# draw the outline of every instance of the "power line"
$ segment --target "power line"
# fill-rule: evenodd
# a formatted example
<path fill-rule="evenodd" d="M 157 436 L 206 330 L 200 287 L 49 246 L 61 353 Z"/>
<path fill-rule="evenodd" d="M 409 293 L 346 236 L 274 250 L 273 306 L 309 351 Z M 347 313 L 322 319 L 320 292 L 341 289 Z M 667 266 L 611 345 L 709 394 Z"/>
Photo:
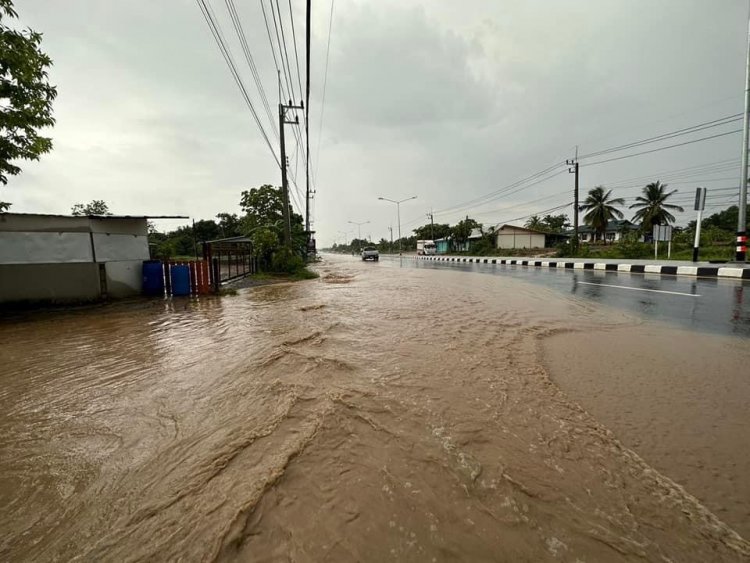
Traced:
<path fill-rule="evenodd" d="M 326 95 L 330 48 L 332 31 L 332 27 L 334 8 L 334 0 L 331 0 L 331 6 L 330 10 L 328 34 L 325 64 L 323 87 L 322 92 L 320 117 L 318 137 L 316 159 L 316 164 L 318 171 L 320 164 L 320 153 L 322 134 L 325 100 Z"/>
<path fill-rule="evenodd" d="M 598 161 L 586 164 L 587 168 L 588 167 L 634 157 L 669 149 L 683 146 L 713 139 L 741 132 L 742 129 L 735 130 L 696 139 L 645 151 Z"/>
<path fill-rule="evenodd" d="M 291 2 L 291 0 L 287 0 L 289 1 L 289 9 L 294 49 L 295 58 L 297 74 L 300 97 L 302 100 L 302 94 L 303 90 L 301 82 L 301 75 L 299 63 L 298 52 L 295 29 L 294 22 L 293 12 Z"/>
<path fill-rule="evenodd" d="M 282 64 L 282 70 L 289 89 L 290 99 L 296 100 L 291 72 L 289 64 L 289 60 L 284 31 L 283 23 L 281 19 L 280 9 L 278 0 L 276 0 L 276 12 L 275 14 L 273 7 L 273 0 L 268 0 L 271 4 L 271 9 L 277 40 L 279 43 L 279 51 Z M 278 22 L 276 16 L 278 12 Z M 279 27 L 281 31 L 279 34 Z"/>
<path fill-rule="evenodd" d="M 242 80 L 223 37 L 221 30 L 210 7 L 205 0 L 196 0 L 198 6 L 201 11 L 223 57 L 257 125 L 277 164 L 282 166 L 265 131 Z"/>
<path fill-rule="evenodd" d="M 275 67 L 278 75 L 282 74 L 281 73 L 281 69 L 279 66 L 273 39 L 271 35 L 270 27 L 267 16 L 265 8 L 264 0 L 260 0 L 260 3 L 267 33 L 267 35 L 271 49 Z M 287 94 L 283 92 L 283 87 L 281 82 L 279 79 L 279 87 L 281 94 L 280 99 L 288 98 Z"/>
<path fill-rule="evenodd" d="M 258 90 L 273 132 L 278 141 L 279 135 L 275 122 L 275 118 L 273 113 L 270 108 L 270 105 L 261 80 L 259 74 L 258 70 L 248 44 L 247 39 L 233 0 L 225 0 L 226 5 L 236 33 L 241 44 L 247 63 L 251 70 L 256 86 Z"/>
<path fill-rule="evenodd" d="M 663 134 L 633 142 L 579 156 L 579 160 L 589 158 L 640 146 L 684 135 L 693 133 L 739 121 L 742 119 L 742 114 L 736 114 L 714 120 L 669 132 Z"/>

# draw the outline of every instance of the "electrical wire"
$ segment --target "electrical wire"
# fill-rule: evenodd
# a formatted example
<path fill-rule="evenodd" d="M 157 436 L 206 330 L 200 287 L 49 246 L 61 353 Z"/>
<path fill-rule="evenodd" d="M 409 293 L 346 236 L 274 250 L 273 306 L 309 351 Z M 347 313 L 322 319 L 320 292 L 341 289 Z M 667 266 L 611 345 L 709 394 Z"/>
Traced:
<path fill-rule="evenodd" d="M 582 155 L 578 157 L 579 161 L 589 158 L 640 146 L 684 135 L 689 134 L 732 123 L 742 120 L 742 114 L 736 114 L 728 116 L 669 132 L 663 134 L 622 145 Z"/>
<path fill-rule="evenodd" d="M 259 129 L 263 138 L 272 154 L 273 158 L 280 167 L 281 165 L 280 161 L 265 131 L 245 86 L 240 76 L 217 21 L 213 12 L 206 0 L 196 0 L 197 3 L 224 59 Z"/>
<path fill-rule="evenodd" d="M 327 80 L 329 64 L 330 47 L 331 41 L 333 16 L 334 12 L 334 4 L 335 0 L 331 0 L 326 54 L 324 76 L 322 94 L 319 126 L 315 166 L 317 174 L 319 170 L 320 164 L 320 152 L 322 135 L 325 101 L 327 86 Z"/>
<path fill-rule="evenodd" d="M 256 65 L 248 44 L 246 36 L 233 0 L 225 0 L 225 3 L 244 54 L 262 101 L 273 132 L 277 140 L 279 140 L 279 134 L 274 115 L 270 108 L 270 105 L 266 94 Z"/>
<path fill-rule="evenodd" d="M 678 147 L 714 139 L 741 132 L 742 128 L 730 131 L 687 141 L 680 143 L 649 150 L 598 161 L 585 164 L 589 167 L 611 162 L 639 156 Z"/>

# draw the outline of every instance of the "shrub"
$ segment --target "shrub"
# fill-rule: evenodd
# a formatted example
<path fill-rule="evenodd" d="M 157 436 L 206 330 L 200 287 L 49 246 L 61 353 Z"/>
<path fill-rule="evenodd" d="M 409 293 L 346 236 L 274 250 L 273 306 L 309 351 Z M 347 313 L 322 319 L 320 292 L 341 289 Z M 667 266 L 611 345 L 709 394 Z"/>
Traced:
<path fill-rule="evenodd" d="M 281 248 L 274 252 L 271 263 L 272 272 L 279 273 L 293 274 L 305 268 L 303 259 L 288 248 Z"/>

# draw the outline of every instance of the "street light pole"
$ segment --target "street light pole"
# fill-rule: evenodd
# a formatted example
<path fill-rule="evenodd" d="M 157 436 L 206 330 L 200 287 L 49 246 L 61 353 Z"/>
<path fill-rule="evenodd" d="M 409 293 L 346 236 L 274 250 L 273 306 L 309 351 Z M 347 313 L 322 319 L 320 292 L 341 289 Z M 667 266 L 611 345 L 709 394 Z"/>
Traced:
<path fill-rule="evenodd" d="M 750 140 L 750 17 L 748 23 L 747 55 L 746 66 L 745 105 L 743 124 L 743 135 L 741 165 L 740 192 L 738 211 L 738 220 L 735 259 L 738 262 L 745 262 L 747 249 L 747 224 L 746 215 L 747 199 L 748 177 L 748 153 Z"/>
<path fill-rule="evenodd" d="M 413 196 L 400 200 L 394 200 L 387 198 L 382 197 L 378 197 L 379 200 L 387 201 L 393 203 L 397 204 L 398 231 L 399 241 L 399 255 L 402 255 L 401 225 L 400 220 L 400 204 L 406 201 L 412 200 L 417 198 L 417 196 Z"/>
<path fill-rule="evenodd" d="M 365 224 L 369 224 L 370 222 L 369 220 L 364 222 L 360 222 L 348 221 L 348 223 L 356 225 L 358 228 L 358 247 L 359 245 L 358 251 L 362 252 L 361 251 L 361 226 Z"/>

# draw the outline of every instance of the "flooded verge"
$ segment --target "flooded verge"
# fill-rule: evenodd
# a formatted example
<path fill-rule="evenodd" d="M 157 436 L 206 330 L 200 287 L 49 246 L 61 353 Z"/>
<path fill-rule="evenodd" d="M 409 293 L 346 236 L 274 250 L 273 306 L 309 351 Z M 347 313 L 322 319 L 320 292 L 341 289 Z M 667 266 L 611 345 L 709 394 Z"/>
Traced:
<path fill-rule="evenodd" d="M 116 307 L 0 322 L 0 559 L 9 560 L 340 561 L 543 561 L 742 561 L 750 557 L 749 544 L 686 491 L 617 440 L 609 430 L 570 400 L 551 381 L 539 355 L 539 341 L 555 334 L 638 326 L 634 318 L 506 278 L 398 268 L 337 258 L 318 266 L 322 278 L 308 282 L 257 287 L 225 299 L 161 302 L 145 307 Z"/>
<path fill-rule="evenodd" d="M 747 416 L 750 411 L 750 378 L 747 373 L 750 357 L 747 339 L 699 333 L 653 324 L 634 330 L 628 328 L 557 335 L 543 342 L 546 364 L 556 384 L 656 468 L 681 484 L 745 537 L 750 537 L 750 450 L 748 446 Z"/>

